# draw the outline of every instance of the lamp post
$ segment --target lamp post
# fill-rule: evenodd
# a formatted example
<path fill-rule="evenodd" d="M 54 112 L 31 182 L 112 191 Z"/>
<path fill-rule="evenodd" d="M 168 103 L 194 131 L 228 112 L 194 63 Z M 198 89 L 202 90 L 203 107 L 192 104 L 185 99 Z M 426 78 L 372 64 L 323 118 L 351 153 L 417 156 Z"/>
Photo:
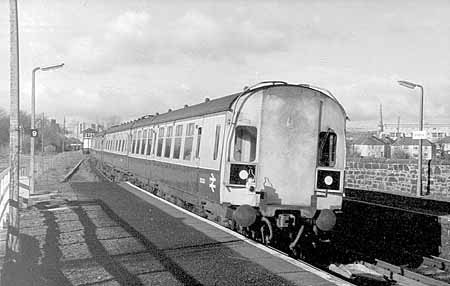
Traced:
<path fill-rule="evenodd" d="M 45 71 L 56 69 L 63 67 L 64 63 L 62 63 L 62 64 L 44 67 L 35 67 L 32 71 L 32 85 L 31 108 L 31 129 L 34 130 L 35 128 L 35 75 L 38 70 Z M 35 148 L 35 137 L 33 133 L 30 140 L 30 193 L 34 195 L 35 189 L 35 179 L 34 168 L 35 162 L 34 158 Z"/>
<path fill-rule="evenodd" d="M 413 83 L 406 81 L 398 81 L 399 85 L 412 89 L 416 89 L 414 88 L 419 87 L 421 92 L 420 97 L 420 107 L 419 114 L 420 112 L 419 125 L 419 131 L 423 131 L 423 86 Z M 422 142 L 423 144 L 422 139 L 419 139 L 418 170 L 417 190 L 416 193 L 417 197 L 422 195 Z"/>

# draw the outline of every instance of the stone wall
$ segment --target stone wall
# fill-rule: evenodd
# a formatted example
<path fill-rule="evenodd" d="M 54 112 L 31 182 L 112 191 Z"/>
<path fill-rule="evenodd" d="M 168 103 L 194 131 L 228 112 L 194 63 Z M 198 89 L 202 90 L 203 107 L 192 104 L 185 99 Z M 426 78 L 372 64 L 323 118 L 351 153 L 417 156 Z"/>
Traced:
<path fill-rule="evenodd" d="M 446 215 L 448 216 L 440 216 L 438 220 L 439 223 L 441 227 L 441 243 L 439 251 L 439 256 L 444 258 L 446 259 L 450 259 L 450 215 Z"/>
<path fill-rule="evenodd" d="M 349 158 L 347 162 L 345 183 L 345 187 L 361 190 L 375 191 L 391 193 L 410 196 L 416 195 L 418 173 L 417 160 L 389 159 L 359 158 Z M 436 199 L 449 202 L 450 200 L 450 161 L 427 160 L 423 160 L 423 193 L 426 198 Z M 450 260 L 450 215 L 438 216 L 438 223 L 440 226 L 440 237 L 439 256 Z"/>
<path fill-rule="evenodd" d="M 417 160 L 369 158 L 348 158 L 346 170 L 345 187 L 359 189 L 398 193 L 416 195 L 418 173 Z M 423 188 L 423 193 L 433 197 L 450 198 L 450 161 L 423 160 L 423 172 L 422 176 Z"/>

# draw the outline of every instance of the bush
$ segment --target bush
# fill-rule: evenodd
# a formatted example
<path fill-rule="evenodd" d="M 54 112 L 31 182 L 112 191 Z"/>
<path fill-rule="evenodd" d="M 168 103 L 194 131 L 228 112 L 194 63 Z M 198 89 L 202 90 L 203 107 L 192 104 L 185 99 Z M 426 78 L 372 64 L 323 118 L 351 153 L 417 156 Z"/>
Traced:
<path fill-rule="evenodd" d="M 395 149 L 392 153 L 392 158 L 397 159 L 409 159 L 411 158 L 410 154 L 405 151 L 401 149 Z"/>

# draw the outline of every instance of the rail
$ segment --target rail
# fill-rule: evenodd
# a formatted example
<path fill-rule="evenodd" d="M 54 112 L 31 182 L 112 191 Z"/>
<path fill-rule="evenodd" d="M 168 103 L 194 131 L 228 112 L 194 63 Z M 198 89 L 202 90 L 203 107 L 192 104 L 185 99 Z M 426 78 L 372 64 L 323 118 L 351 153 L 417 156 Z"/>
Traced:
<path fill-rule="evenodd" d="M 397 266 L 381 260 L 376 259 L 376 264 L 371 267 L 375 267 L 380 270 L 380 268 L 388 272 L 383 274 L 388 274 L 388 276 L 395 280 L 399 281 L 406 278 L 407 279 L 421 283 L 425 285 L 434 286 L 449 286 L 448 282 L 436 279 L 433 275 L 425 275 L 420 271 L 400 266 Z M 410 282 L 404 285 L 411 285 L 412 283 Z"/>

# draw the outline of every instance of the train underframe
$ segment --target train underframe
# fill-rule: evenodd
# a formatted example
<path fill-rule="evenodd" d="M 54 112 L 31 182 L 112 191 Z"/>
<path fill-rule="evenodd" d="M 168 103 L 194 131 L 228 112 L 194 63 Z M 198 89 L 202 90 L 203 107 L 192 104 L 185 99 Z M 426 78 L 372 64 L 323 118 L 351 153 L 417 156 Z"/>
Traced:
<path fill-rule="evenodd" d="M 336 216 L 334 212 L 330 210 L 312 210 L 308 207 L 303 208 L 296 206 L 276 205 L 253 207 L 246 205 L 227 207 L 232 209 L 231 228 L 236 231 L 248 237 L 289 254 L 296 258 L 323 264 L 329 263 L 332 245 L 332 230 L 336 222 Z"/>

